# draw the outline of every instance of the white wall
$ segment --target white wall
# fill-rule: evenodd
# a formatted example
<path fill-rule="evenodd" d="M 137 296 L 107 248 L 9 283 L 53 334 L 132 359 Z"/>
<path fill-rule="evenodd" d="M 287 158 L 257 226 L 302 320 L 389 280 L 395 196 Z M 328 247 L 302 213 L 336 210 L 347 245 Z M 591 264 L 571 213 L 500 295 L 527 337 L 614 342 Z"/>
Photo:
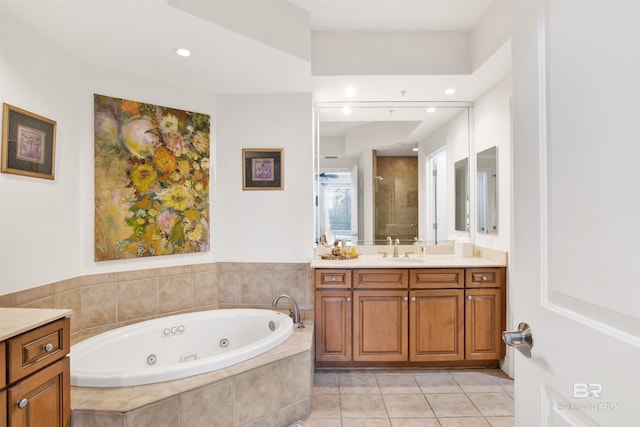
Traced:
<path fill-rule="evenodd" d="M 511 118 L 510 110 L 511 88 L 511 75 L 508 75 L 474 102 L 474 140 L 475 154 L 496 145 L 498 154 L 498 234 L 477 234 L 477 216 L 473 215 L 471 220 L 472 234 L 476 244 L 508 252 L 510 248 L 511 224 Z M 471 187 L 475 195 L 476 180 L 474 175 Z M 477 212 L 475 205 L 473 211 Z"/>
<path fill-rule="evenodd" d="M 0 50 L 1 100 L 57 121 L 57 133 L 54 181 L 4 174 L 0 175 L 0 295 L 77 276 L 124 270 L 209 262 L 215 261 L 215 252 L 95 263 L 93 253 L 94 190 L 93 185 L 93 94 L 97 93 L 212 114 L 212 159 L 216 160 L 215 143 L 215 100 L 213 96 L 142 78 L 84 64 L 47 44 L 46 40 L 40 39 L 3 19 Z M 212 201 L 212 217 L 216 216 L 216 204 Z M 20 44 L 8 42 L 20 38 Z M 34 66 L 33 57 L 38 59 Z"/>
<path fill-rule="evenodd" d="M 217 255 L 217 261 L 280 262 L 308 262 L 313 256 L 313 175 L 312 136 L 312 100 L 309 94 L 270 95 L 223 95 L 218 98 L 218 153 L 216 179 L 217 197 L 212 209 L 215 213 L 213 241 Z M 242 148 L 284 148 L 284 191 L 242 191 Z"/>

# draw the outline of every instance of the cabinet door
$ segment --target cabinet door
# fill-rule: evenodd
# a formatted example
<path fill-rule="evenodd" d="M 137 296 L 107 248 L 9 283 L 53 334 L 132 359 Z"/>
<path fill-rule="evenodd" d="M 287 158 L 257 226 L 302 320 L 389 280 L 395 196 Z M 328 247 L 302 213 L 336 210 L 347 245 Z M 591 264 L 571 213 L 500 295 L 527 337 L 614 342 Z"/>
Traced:
<path fill-rule="evenodd" d="M 411 332 L 410 343 L 410 361 L 439 361 L 464 360 L 464 289 L 445 289 L 443 290 L 410 291 L 410 328 Z"/>
<path fill-rule="evenodd" d="M 354 361 L 375 361 L 379 362 L 408 361 L 408 291 L 390 290 L 385 291 L 371 290 L 354 291 Z"/>
<path fill-rule="evenodd" d="M 8 422 L 7 417 L 7 394 L 5 390 L 1 390 L 3 391 L 0 391 L 0 425 L 4 425 Z"/>
<path fill-rule="evenodd" d="M 490 360 L 499 359 L 504 356 L 504 346 L 501 339 L 501 333 L 504 321 L 502 311 L 502 294 L 500 289 L 469 289 L 464 292 L 466 296 L 465 305 L 465 359 L 470 360 Z"/>
<path fill-rule="evenodd" d="M 315 308 L 316 314 L 315 318 L 316 336 L 316 360 L 324 362 L 331 361 L 337 362 L 352 361 L 352 304 L 350 291 L 317 291 L 315 299 Z"/>
<path fill-rule="evenodd" d="M 69 358 L 65 357 L 40 371 L 24 379 L 8 389 L 8 400 L 9 404 L 8 417 L 8 427 L 70 427 L 70 405 Z"/>

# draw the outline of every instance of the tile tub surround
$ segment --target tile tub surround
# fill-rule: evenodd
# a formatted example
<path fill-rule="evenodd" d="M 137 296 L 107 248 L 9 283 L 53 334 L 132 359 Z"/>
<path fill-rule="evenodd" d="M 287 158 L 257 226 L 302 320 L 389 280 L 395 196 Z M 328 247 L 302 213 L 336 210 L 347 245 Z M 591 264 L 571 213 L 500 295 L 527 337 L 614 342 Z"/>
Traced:
<path fill-rule="evenodd" d="M 137 427 L 141 426 L 168 427 L 215 427 L 274 427 L 287 426 L 309 415 L 311 407 L 311 392 L 313 384 L 313 323 L 308 323 L 304 329 L 295 329 L 291 337 L 278 347 L 255 358 L 221 370 L 182 379 L 142 386 L 111 388 L 71 387 L 72 425 L 76 427 Z"/>
<path fill-rule="evenodd" d="M 282 293 L 290 294 L 299 303 L 303 320 L 313 320 L 313 288 L 312 271 L 308 263 L 208 263 L 173 267 L 116 272 L 78 277 L 0 296 L 0 307 L 41 308 L 62 308 L 74 310 L 71 319 L 72 343 L 111 329 L 142 321 L 174 314 L 221 308 L 236 308 L 245 307 L 270 309 L 273 298 Z M 289 312 L 284 300 L 278 308 L 284 312 Z"/>

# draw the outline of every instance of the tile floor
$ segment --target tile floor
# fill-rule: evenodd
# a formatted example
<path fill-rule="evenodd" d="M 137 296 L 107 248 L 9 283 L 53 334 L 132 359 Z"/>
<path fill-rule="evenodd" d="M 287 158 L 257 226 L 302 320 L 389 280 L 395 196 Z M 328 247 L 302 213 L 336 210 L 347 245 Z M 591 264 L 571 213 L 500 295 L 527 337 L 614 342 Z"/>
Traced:
<path fill-rule="evenodd" d="M 303 425 L 313 427 L 467 427 L 496 426 L 505 427 L 514 425 L 513 381 L 498 369 L 474 369 L 470 370 L 429 370 L 393 371 L 351 370 L 345 371 L 317 370 L 314 375 L 311 415 L 303 420 Z"/>

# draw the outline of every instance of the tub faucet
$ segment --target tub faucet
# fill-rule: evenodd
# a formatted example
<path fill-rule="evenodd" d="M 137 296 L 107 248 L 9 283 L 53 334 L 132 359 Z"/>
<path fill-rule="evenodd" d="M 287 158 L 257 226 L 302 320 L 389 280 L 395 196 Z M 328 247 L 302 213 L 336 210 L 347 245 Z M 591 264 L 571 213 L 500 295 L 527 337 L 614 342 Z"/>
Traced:
<path fill-rule="evenodd" d="M 290 317 L 292 318 L 293 322 L 297 324 L 299 328 L 304 328 L 304 325 L 300 318 L 300 313 L 299 308 L 295 300 L 290 296 L 285 294 L 281 294 L 274 299 L 272 304 L 275 309 L 280 299 L 285 298 L 289 300 L 291 304 L 292 308 L 290 308 Z"/>

